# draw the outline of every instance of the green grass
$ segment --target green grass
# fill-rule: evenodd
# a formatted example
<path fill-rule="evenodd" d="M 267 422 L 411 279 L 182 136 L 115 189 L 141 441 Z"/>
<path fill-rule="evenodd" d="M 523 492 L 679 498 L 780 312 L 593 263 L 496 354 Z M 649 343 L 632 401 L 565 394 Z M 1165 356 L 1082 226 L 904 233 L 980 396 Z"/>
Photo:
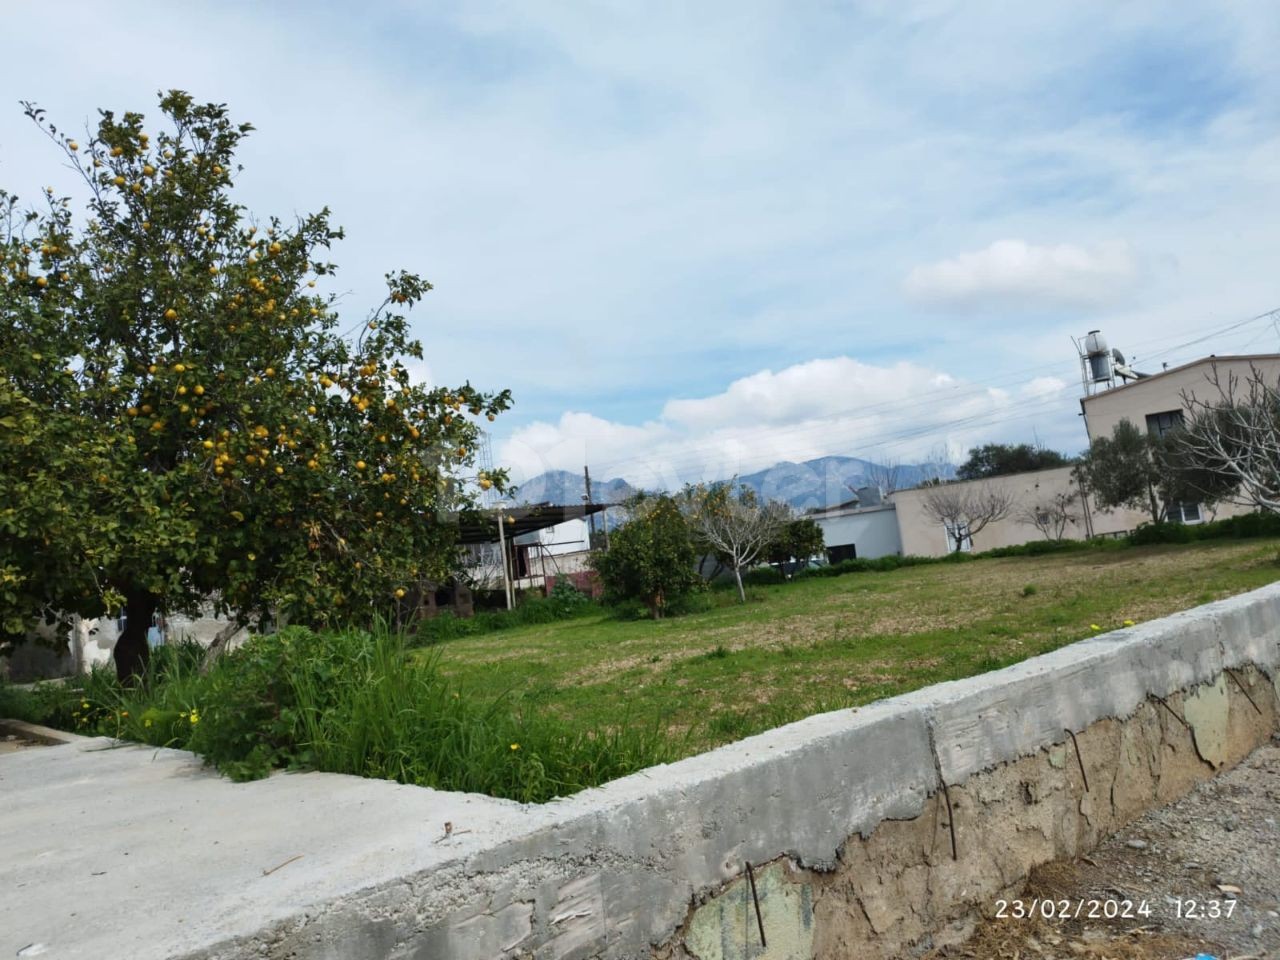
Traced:
<path fill-rule="evenodd" d="M 625 709 L 631 724 L 660 725 L 681 742 L 680 752 L 693 753 L 824 710 L 857 705 L 931 684 L 992 670 L 1059 647 L 1130 620 L 1143 621 L 1270 583 L 1280 577 L 1276 538 L 1088 551 L 923 566 L 752 587 L 748 605 L 737 605 L 729 593 L 713 592 L 711 610 L 665 621 L 621 621 L 604 614 L 449 641 L 431 649 L 441 667 L 470 696 L 510 690 L 524 702 L 576 725 L 610 729 Z"/>
<path fill-rule="evenodd" d="M 699 596 L 700 612 L 656 622 L 582 611 L 573 597 L 567 609 L 493 618 L 490 633 L 470 634 L 455 624 L 417 636 L 432 646 L 409 651 L 404 637 L 385 631 L 284 632 L 254 639 L 201 674 L 198 648 L 160 648 L 144 684 L 122 689 L 109 670 L 30 692 L 0 685 L 0 713 L 82 732 L 192 749 L 235 779 L 248 779 L 282 767 L 334 771 L 539 802 L 801 718 L 998 668 L 1130 621 L 1144 621 L 1280 579 L 1280 538 L 1067 551 L 800 579 L 790 584 L 754 583 L 743 606 L 732 591 L 714 590 Z"/>
<path fill-rule="evenodd" d="M 92 734 L 193 750 L 237 781 L 259 777 L 276 768 L 300 768 L 360 775 L 449 790 L 471 791 L 530 802 L 546 801 L 676 757 L 679 749 L 658 724 L 611 723 L 608 728 L 589 728 L 515 702 L 501 692 L 464 696 L 441 674 L 432 658 L 408 658 L 403 638 L 385 630 L 316 633 L 293 627 L 278 634 L 253 638 L 244 647 L 219 659 L 207 675 L 199 672 L 201 649 L 181 646 L 158 649 L 143 684 L 122 688 L 110 670 L 100 670 L 69 683 L 41 686 L 33 692 L 0 685 L 0 714 Z"/>

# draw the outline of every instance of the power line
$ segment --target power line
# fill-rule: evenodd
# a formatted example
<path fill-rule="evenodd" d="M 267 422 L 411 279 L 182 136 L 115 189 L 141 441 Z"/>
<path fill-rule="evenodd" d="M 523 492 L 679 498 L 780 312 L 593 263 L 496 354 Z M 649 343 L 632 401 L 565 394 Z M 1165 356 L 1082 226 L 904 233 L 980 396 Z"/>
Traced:
<path fill-rule="evenodd" d="M 909 401 L 889 400 L 824 412 L 823 418 L 788 428 L 789 436 L 795 437 L 817 432 L 853 440 L 859 424 L 880 419 L 890 424 L 913 419 L 908 412 L 924 406 L 936 406 L 943 402 L 953 404 L 990 395 L 992 391 L 1030 384 L 1039 378 L 1024 375 L 1062 369 L 1066 361 L 1055 362 L 1022 368 L 989 382 L 963 382 L 918 393 Z M 898 446 L 924 435 L 964 426 L 994 425 L 1024 419 L 1030 414 L 1060 402 L 1063 388 L 1040 400 L 1022 404 L 1009 416 L 1004 408 L 980 411 L 952 420 L 925 424 L 902 431 L 886 430 L 856 440 L 861 451 Z M 705 464 L 709 458 L 699 451 L 723 452 L 725 443 L 737 441 L 750 446 L 752 434 L 767 429 L 756 426 L 741 438 L 731 433 L 714 442 L 703 442 L 685 450 L 681 455 L 661 460 L 663 469 L 677 474 Z M 1164 348 L 1143 358 L 1149 361 L 1261 321 L 1280 317 L 1280 308 L 1242 320 L 1230 323 L 1194 338 Z M 653 453 L 604 462 L 612 473 L 635 464 L 646 464 L 658 459 Z M 772 448 L 771 455 L 785 458 L 788 451 L 803 452 L 803 447 Z M 834 428 L 830 421 L 856 412 L 858 416 Z M 891 408 L 896 415 L 878 419 L 873 414 Z M 1162 337 L 1137 347 L 1168 343 L 1171 337 Z M 601 434 L 588 434 L 575 437 L 584 441 Z"/>
<path fill-rule="evenodd" d="M 991 426 L 1024 419 L 1030 414 L 1061 403 L 1061 396 L 1053 395 L 1029 404 L 1024 404 L 1012 413 L 1007 408 L 982 411 L 949 420 L 924 424 L 904 430 L 890 429 L 857 438 L 859 449 L 866 450 L 897 445 L 912 439 L 965 426 Z M 704 443 L 683 454 L 668 458 L 653 454 L 614 460 L 601 460 L 614 473 L 630 464 L 659 462 L 664 471 L 679 474 L 707 464 L 708 456 L 698 454 L 698 450 L 719 453 L 723 450 L 723 444 L 740 438 L 729 436 L 715 443 Z M 786 459 L 790 455 L 800 455 L 809 451 L 801 447 L 769 447 L 769 455 Z M 857 436 L 858 430 L 850 430 L 848 425 L 835 431 L 826 424 L 827 431 L 836 438 Z"/>

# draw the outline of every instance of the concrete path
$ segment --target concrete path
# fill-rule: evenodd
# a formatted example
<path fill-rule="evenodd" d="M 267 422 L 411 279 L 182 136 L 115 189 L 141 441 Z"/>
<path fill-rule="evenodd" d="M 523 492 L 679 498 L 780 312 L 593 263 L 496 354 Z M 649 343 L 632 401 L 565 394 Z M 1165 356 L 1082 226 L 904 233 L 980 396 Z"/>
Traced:
<path fill-rule="evenodd" d="M 270 923 L 335 897 L 455 859 L 502 836 L 517 834 L 530 814 L 523 805 L 481 796 L 442 792 L 333 774 L 280 774 L 250 784 L 234 784 L 203 767 L 190 753 L 135 746 L 118 747 L 101 738 L 0 755 L 0 958 L 24 957 L 150 960 L 178 956 L 237 935 L 248 936 Z M 453 824 L 452 836 L 443 840 L 446 822 Z"/>

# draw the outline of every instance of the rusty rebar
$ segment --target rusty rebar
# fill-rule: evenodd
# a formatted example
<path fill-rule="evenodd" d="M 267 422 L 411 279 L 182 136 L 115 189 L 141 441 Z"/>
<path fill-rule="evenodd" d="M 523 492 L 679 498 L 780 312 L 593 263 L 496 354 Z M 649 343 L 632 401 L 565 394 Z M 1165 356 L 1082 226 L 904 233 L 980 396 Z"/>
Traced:
<path fill-rule="evenodd" d="M 941 783 L 948 816 L 948 823 L 952 852 L 953 861 L 958 861 L 958 852 L 954 819 L 951 801 L 949 795 L 949 789 L 944 779 Z"/>
<path fill-rule="evenodd" d="M 1153 694 L 1155 700 L 1164 707 L 1166 711 L 1186 729 L 1190 732 L 1190 725 L 1185 719 L 1172 709 L 1172 708 L 1164 698 L 1158 695 Z"/>
<path fill-rule="evenodd" d="M 746 868 L 755 911 L 762 949 L 767 949 L 767 944 L 761 911 L 759 902 L 754 874 L 751 863 L 746 861 Z"/>
<path fill-rule="evenodd" d="M 1264 713 L 1254 700 L 1240 679 L 1232 669 L 1224 667 L 1224 671 L 1233 679 L 1241 691 L 1254 709 L 1260 716 Z"/>
<path fill-rule="evenodd" d="M 1087 794 L 1090 791 L 1087 776 L 1083 762 L 1081 753 L 1076 736 L 1070 729 L 1065 729 L 1065 731 L 1071 739 L 1073 743 L 1079 769 L 1081 773 L 1084 789 Z"/>

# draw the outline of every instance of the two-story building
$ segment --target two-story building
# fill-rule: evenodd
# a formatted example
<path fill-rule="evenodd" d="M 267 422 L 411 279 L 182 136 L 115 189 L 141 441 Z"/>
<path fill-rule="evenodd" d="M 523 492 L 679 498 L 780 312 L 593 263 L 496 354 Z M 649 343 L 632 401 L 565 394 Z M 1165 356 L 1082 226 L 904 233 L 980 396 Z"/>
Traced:
<path fill-rule="evenodd" d="M 989 523 L 973 537 L 950 529 L 931 514 L 926 505 L 935 487 L 923 487 L 895 492 L 887 503 L 871 505 L 854 502 L 814 513 L 834 560 L 852 556 L 873 557 L 890 553 L 937 556 L 956 550 L 983 550 L 1019 544 L 1041 537 L 1040 526 L 1054 527 L 1055 511 L 1062 517 L 1061 536 L 1068 539 L 1123 535 L 1152 520 L 1148 512 L 1125 509 L 1101 510 L 1078 485 L 1069 466 L 979 480 L 946 483 L 946 490 L 961 497 L 980 488 L 994 491 L 1011 503 L 1007 516 Z M 1232 379 L 1241 384 L 1257 370 L 1268 382 L 1280 381 L 1280 354 L 1211 356 L 1157 372 L 1141 373 L 1128 368 L 1118 353 L 1108 351 L 1093 358 L 1082 355 L 1084 395 L 1079 402 L 1088 442 L 1111 435 L 1122 419 L 1159 436 L 1185 423 L 1189 401 L 1215 402 Z M 1190 524 L 1249 512 L 1250 507 L 1227 503 L 1215 504 L 1181 503 L 1164 506 L 1170 519 Z"/>

